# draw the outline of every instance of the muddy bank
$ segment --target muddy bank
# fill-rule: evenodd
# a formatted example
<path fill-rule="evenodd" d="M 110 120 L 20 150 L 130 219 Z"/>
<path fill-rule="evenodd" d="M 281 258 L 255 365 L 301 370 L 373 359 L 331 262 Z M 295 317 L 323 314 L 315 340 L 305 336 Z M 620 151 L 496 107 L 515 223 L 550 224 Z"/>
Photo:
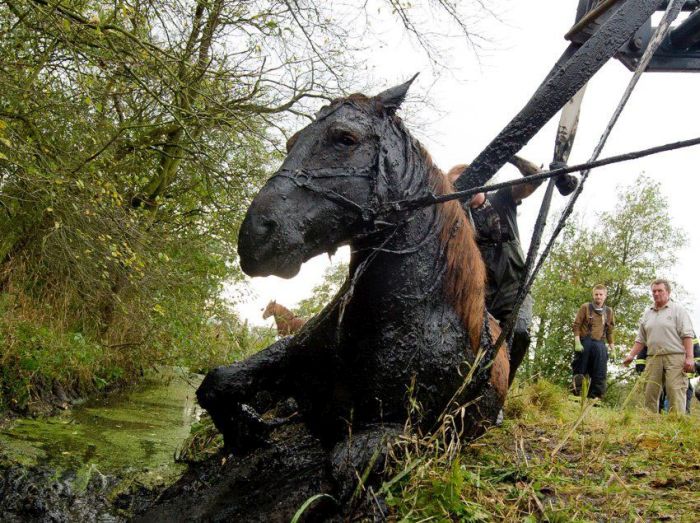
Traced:
<path fill-rule="evenodd" d="M 270 522 L 288 522 L 307 499 L 318 494 L 330 494 L 333 489 L 332 479 L 326 468 L 326 451 L 301 423 L 292 423 L 276 430 L 271 434 L 270 445 L 257 450 L 242 458 L 220 454 L 200 464 L 192 465 L 185 475 L 161 495 L 158 504 L 134 519 L 138 522 L 225 521 Z M 335 504 L 328 497 L 314 503 L 306 515 L 313 515 L 313 520 L 332 518 L 337 511 Z"/>
<path fill-rule="evenodd" d="M 152 489 L 141 488 L 126 490 L 115 497 L 110 494 L 117 488 L 124 479 L 114 476 L 104 475 L 95 470 L 89 477 L 80 472 L 66 471 L 57 476 L 57 471 L 50 467 L 25 467 L 6 463 L 0 467 L 0 510 L 3 522 L 22 523 L 30 521 L 45 522 L 65 522 L 86 521 L 115 522 L 128 521 L 130 511 L 142 509 L 151 503 L 156 498 Z"/>
<path fill-rule="evenodd" d="M 330 521 L 382 519 L 381 511 L 375 503 L 338 506 L 333 497 L 338 490 L 329 466 L 328 450 L 292 415 L 288 422 L 275 428 L 269 435 L 268 444 L 241 458 L 220 453 L 189 465 L 175 463 L 174 455 L 201 412 L 192 398 L 201 376 L 192 381 L 180 380 L 89 403 L 51 418 L 15 420 L 11 426 L 0 429 L 0 520 L 11 522 L 69 522 L 80 521 L 121 522 L 125 521 L 154 522 L 214 521 L 289 522 L 308 500 L 313 499 L 300 521 Z"/>
<path fill-rule="evenodd" d="M 140 523 L 163 522 L 218 522 L 241 521 L 256 523 L 288 523 L 299 513 L 299 521 L 315 522 L 384 521 L 387 517 L 387 508 L 380 495 L 375 494 L 380 479 L 378 475 L 370 475 L 363 490 L 353 496 L 347 495 L 341 500 L 339 496 L 339 478 L 332 473 L 329 452 L 302 422 L 290 422 L 273 430 L 265 447 L 257 449 L 243 457 L 220 454 L 198 464 L 192 465 L 182 478 L 162 493 L 152 507 L 136 516 L 134 521 Z M 357 484 L 355 476 L 348 483 Z"/>

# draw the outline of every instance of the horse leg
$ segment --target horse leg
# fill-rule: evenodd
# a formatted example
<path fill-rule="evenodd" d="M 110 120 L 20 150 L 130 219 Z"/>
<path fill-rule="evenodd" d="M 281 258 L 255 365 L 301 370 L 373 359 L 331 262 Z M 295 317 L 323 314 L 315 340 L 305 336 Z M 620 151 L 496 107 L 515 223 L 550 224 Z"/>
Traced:
<path fill-rule="evenodd" d="M 218 430 L 223 434 L 225 446 L 240 453 L 244 453 L 265 443 L 267 435 L 279 422 L 269 422 L 262 420 L 257 411 L 264 412 L 264 403 L 270 405 L 292 397 L 297 401 L 310 429 L 327 442 L 337 432 L 338 414 L 334 410 L 337 404 L 331 397 L 338 394 L 337 382 L 339 374 L 335 353 L 335 326 L 337 322 L 336 314 L 329 311 L 314 320 L 313 326 L 294 337 L 282 338 L 267 348 L 242 361 L 229 366 L 218 367 L 208 373 L 197 392 L 198 401 L 210 414 Z"/>
<path fill-rule="evenodd" d="M 349 501 L 355 506 L 370 502 L 377 501 L 379 505 L 373 504 L 374 512 L 381 511 L 374 520 L 383 520 L 387 517 L 385 505 L 375 496 L 372 500 L 365 496 L 360 497 L 358 493 L 369 488 L 376 489 L 380 482 L 386 467 L 392 442 L 403 432 L 403 426 L 399 424 L 372 425 L 352 433 L 333 447 L 329 455 L 331 473 L 336 484 L 336 494 L 341 505 L 346 505 Z M 365 512 L 368 507 L 363 507 Z"/>
<path fill-rule="evenodd" d="M 288 365 L 288 347 L 292 339 L 284 338 L 245 360 L 228 366 L 217 367 L 208 373 L 196 393 L 199 404 L 209 412 L 216 427 L 223 434 L 225 446 L 239 453 L 243 453 L 264 443 L 267 436 L 274 425 L 262 420 L 252 405 L 262 410 L 261 402 L 265 395 L 269 395 L 267 403 L 285 399 L 285 378 Z"/>

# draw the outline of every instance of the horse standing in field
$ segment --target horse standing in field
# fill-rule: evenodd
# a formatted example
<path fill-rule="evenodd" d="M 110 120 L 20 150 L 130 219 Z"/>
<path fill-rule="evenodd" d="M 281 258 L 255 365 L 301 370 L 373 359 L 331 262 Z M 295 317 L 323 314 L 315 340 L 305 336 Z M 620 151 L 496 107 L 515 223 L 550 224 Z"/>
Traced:
<path fill-rule="evenodd" d="M 288 309 L 282 305 L 277 303 L 276 300 L 271 300 L 267 305 L 263 312 L 262 319 L 266 319 L 274 315 L 278 335 L 282 336 L 286 336 L 294 334 L 306 323 L 306 319 L 296 316 Z"/>
<path fill-rule="evenodd" d="M 209 372 L 197 393 L 200 404 L 209 411 L 230 450 L 242 453 L 265 442 L 269 424 L 253 407 L 261 390 L 275 400 L 294 397 L 305 422 L 327 449 L 339 483 L 356 478 L 347 468 L 362 469 L 369 456 L 353 450 L 353 445 L 378 445 L 386 436 L 401 432 L 408 418 L 417 430 L 435 431 L 446 414 L 460 436 L 474 436 L 494 422 L 507 393 L 509 364 L 505 346 L 493 346 L 500 330 L 484 308 L 485 270 L 471 228 L 457 200 L 412 211 L 396 210 L 395 202 L 432 193 L 446 194 L 452 186 L 395 114 L 410 87 L 410 81 L 373 97 L 358 94 L 336 100 L 321 109 L 313 122 L 293 136 L 287 143 L 288 157 L 253 200 L 241 227 L 238 246 L 242 269 L 251 276 L 294 276 L 306 260 L 349 243 L 351 256 L 348 279 L 332 302 L 293 338 L 285 338 L 245 360 Z"/>

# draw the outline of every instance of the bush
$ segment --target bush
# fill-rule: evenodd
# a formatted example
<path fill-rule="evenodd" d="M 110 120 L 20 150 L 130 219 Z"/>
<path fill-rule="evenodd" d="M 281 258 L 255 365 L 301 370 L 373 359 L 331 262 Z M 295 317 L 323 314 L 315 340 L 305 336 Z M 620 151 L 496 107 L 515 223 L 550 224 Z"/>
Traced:
<path fill-rule="evenodd" d="M 31 410 L 32 404 L 50 396 L 58 388 L 70 394 L 79 394 L 102 389 L 122 379 L 125 374 L 124 363 L 114 354 L 99 344 L 87 339 L 80 332 L 62 332 L 44 324 L 11 314 L 7 309 L 7 299 L 0 307 L 0 338 L 2 342 L 0 362 L 0 410 L 10 409 L 20 411 Z"/>
<path fill-rule="evenodd" d="M 508 395 L 505 406 L 505 413 L 507 418 L 521 418 L 530 413 L 548 413 L 556 416 L 562 408 L 567 394 L 565 389 L 546 380 L 539 380 L 533 383 L 524 383 L 516 382 L 511 388 Z"/>
<path fill-rule="evenodd" d="M 270 331 L 253 329 L 238 319 L 222 301 L 202 307 L 198 314 L 193 303 L 172 301 L 155 313 L 121 312 L 112 329 L 117 332 L 121 327 L 121 335 L 100 338 L 98 332 L 72 330 L 66 318 L 55 318 L 46 313 L 41 305 L 23 293 L 0 293 L 0 411 L 11 410 L 26 413 L 36 413 L 59 395 L 82 396 L 140 380 L 144 370 L 158 366 L 183 366 L 198 372 L 206 372 L 209 368 L 239 360 L 269 345 L 275 339 Z"/>

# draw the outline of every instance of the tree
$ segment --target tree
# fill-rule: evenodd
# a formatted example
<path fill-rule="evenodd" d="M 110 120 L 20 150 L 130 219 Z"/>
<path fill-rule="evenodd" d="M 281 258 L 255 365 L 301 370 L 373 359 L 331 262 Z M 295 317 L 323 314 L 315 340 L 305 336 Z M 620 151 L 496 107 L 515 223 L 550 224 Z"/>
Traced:
<path fill-rule="evenodd" d="M 295 314 L 301 317 L 309 318 L 319 313 L 331 300 L 339 290 L 348 276 L 348 264 L 341 262 L 332 265 L 325 270 L 323 281 L 312 289 L 312 296 L 301 301 L 295 310 Z"/>
<path fill-rule="evenodd" d="M 668 201 L 662 196 L 659 183 L 641 175 L 630 187 L 619 188 L 619 201 L 614 211 L 601 213 L 589 226 L 574 216 L 564 230 L 561 238 L 544 264 L 532 290 L 534 301 L 534 355 L 524 366 L 529 376 L 536 375 L 561 383 L 569 381 L 573 342 L 572 323 L 580 304 L 590 301 L 592 287 L 599 283 L 605 284 L 609 291 L 606 303 L 616 311 L 616 344 L 627 347 L 633 340 L 641 314 L 649 302 L 649 284 L 655 277 L 668 274 L 675 264 L 675 251 L 687 242 L 682 230 L 672 225 L 668 211 Z"/>

